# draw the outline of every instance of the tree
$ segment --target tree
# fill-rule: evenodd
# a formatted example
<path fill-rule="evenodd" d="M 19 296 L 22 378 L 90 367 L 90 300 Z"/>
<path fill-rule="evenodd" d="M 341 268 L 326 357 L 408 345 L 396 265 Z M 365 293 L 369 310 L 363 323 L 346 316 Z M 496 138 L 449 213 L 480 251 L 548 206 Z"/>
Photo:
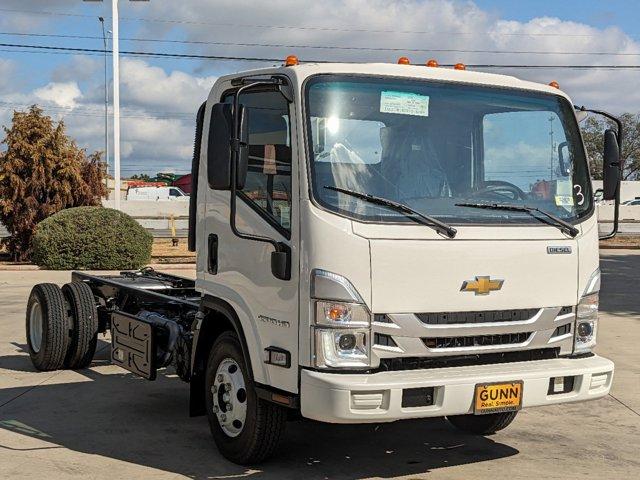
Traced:
<path fill-rule="evenodd" d="M 151 182 L 155 180 L 147 174 L 135 174 L 130 177 L 130 180 L 138 180 L 146 182 Z"/>
<path fill-rule="evenodd" d="M 7 147 L 0 159 L 0 220 L 7 228 L 11 236 L 3 241 L 15 260 L 26 260 L 30 257 L 32 238 L 37 224 L 54 213 L 70 207 L 99 205 L 101 197 L 106 195 L 106 188 L 103 183 L 104 171 L 99 151 L 87 156 L 85 150 L 81 149 L 66 135 L 63 122 L 54 123 L 50 117 L 43 114 L 42 109 L 33 104 L 26 112 L 14 111 L 11 128 L 3 127 L 6 135 L 2 143 Z"/>
<path fill-rule="evenodd" d="M 623 146 L 621 154 L 621 159 L 624 165 L 623 176 L 623 180 L 636 180 L 640 179 L 640 114 L 625 113 L 620 116 L 623 126 Z M 604 142 L 604 131 L 609 128 L 616 129 L 615 124 L 598 115 L 591 115 L 582 123 L 581 128 L 593 178 L 598 180 L 602 179 L 602 157 Z"/>

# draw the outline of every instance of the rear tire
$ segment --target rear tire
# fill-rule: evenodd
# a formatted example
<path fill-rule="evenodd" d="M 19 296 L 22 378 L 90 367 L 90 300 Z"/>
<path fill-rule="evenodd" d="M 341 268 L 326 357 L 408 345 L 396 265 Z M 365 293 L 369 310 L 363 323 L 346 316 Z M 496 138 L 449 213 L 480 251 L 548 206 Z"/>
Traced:
<path fill-rule="evenodd" d="M 258 398 L 255 391 L 255 386 L 248 370 L 237 334 L 230 332 L 224 332 L 215 341 L 210 352 L 206 373 L 205 388 L 207 415 L 214 440 L 221 454 L 230 461 L 241 465 L 256 464 L 265 460 L 273 454 L 278 445 L 285 427 L 286 417 L 286 410 L 282 407 Z M 234 383 L 228 391 L 238 402 L 233 410 L 226 411 L 226 407 L 222 407 L 221 398 L 227 393 L 220 393 L 220 382 L 215 380 L 222 370 L 225 377 L 224 382 Z M 221 414 L 235 415 L 239 408 L 244 412 L 244 423 L 237 419 L 232 423 L 221 423 Z M 240 392 L 235 386 L 243 381 L 245 387 Z M 227 379 L 226 367 L 232 375 Z M 236 366 L 241 369 L 238 373 Z"/>
<path fill-rule="evenodd" d="M 65 368 L 74 369 L 80 369 L 88 367 L 91 363 L 96 349 L 98 332 L 98 316 L 94 296 L 90 287 L 85 282 L 71 282 L 61 288 L 68 305 L 70 312 L 71 336 L 70 343 L 64 363 Z"/>
<path fill-rule="evenodd" d="M 64 297 L 60 288 L 56 284 L 45 283 L 34 285 L 29 297 L 26 314 L 26 337 L 29 355 L 33 364 L 38 370 L 47 371 L 56 370 L 63 367 L 68 348 L 70 324 L 66 309 Z"/>
<path fill-rule="evenodd" d="M 466 432 L 479 435 L 490 435 L 505 428 L 511 424 L 515 418 L 518 412 L 503 412 L 483 415 L 462 415 L 448 416 L 447 418 L 450 423 L 457 428 Z"/>

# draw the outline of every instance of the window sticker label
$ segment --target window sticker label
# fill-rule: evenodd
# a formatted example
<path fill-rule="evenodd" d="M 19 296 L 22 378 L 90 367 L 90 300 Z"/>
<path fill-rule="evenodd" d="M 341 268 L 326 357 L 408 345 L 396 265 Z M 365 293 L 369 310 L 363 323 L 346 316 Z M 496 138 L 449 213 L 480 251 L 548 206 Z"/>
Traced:
<path fill-rule="evenodd" d="M 406 92 L 390 91 L 382 91 L 380 101 L 380 113 L 389 113 L 405 115 L 429 117 L 429 96 Z"/>
<path fill-rule="evenodd" d="M 562 207 L 570 212 L 574 204 L 574 198 L 572 188 L 572 182 L 569 180 L 558 180 L 556 184 L 556 189 L 555 202 L 558 207 Z"/>

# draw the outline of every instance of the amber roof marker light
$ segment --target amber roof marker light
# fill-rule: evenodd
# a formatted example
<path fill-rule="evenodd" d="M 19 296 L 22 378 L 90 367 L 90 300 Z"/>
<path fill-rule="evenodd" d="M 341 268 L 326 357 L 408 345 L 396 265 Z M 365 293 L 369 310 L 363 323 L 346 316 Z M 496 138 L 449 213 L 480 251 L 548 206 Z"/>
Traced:
<path fill-rule="evenodd" d="M 439 64 L 437 60 L 433 59 L 429 59 L 426 63 L 426 66 L 429 67 L 439 67 Z"/>
<path fill-rule="evenodd" d="M 292 66 L 299 65 L 299 60 L 297 56 L 295 55 L 290 55 L 286 57 L 284 65 L 288 67 Z"/>
<path fill-rule="evenodd" d="M 558 82 L 554 80 L 549 83 L 549 86 L 554 87 L 552 88 L 560 89 L 559 83 Z"/>
<path fill-rule="evenodd" d="M 461 63 L 457 63 L 454 65 L 454 69 L 457 70 L 466 70 L 466 68 L 465 64 Z"/>
<path fill-rule="evenodd" d="M 410 61 L 408 57 L 403 56 L 398 59 L 397 63 L 403 65 L 410 65 Z"/>

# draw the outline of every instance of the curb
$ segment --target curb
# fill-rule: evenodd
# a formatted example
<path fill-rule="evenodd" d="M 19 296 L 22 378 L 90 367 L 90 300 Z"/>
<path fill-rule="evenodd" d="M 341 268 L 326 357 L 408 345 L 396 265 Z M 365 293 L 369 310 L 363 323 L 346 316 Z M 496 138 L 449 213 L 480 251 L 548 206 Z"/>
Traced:
<path fill-rule="evenodd" d="M 160 271 L 167 270 L 188 270 L 195 269 L 195 262 L 191 263 L 153 263 L 146 265 L 156 270 Z M 36 265 L 31 264 L 17 265 L 4 265 L 0 264 L 0 272 L 3 271 L 56 271 L 52 270 L 41 269 Z"/>
<path fill-rule="evenodd" d="M 39 267 L 35 265 L 31 264 L 10 264 L 4 265 L 0 264 L 0 271 L 34 271 L 39 270 Z"/>

